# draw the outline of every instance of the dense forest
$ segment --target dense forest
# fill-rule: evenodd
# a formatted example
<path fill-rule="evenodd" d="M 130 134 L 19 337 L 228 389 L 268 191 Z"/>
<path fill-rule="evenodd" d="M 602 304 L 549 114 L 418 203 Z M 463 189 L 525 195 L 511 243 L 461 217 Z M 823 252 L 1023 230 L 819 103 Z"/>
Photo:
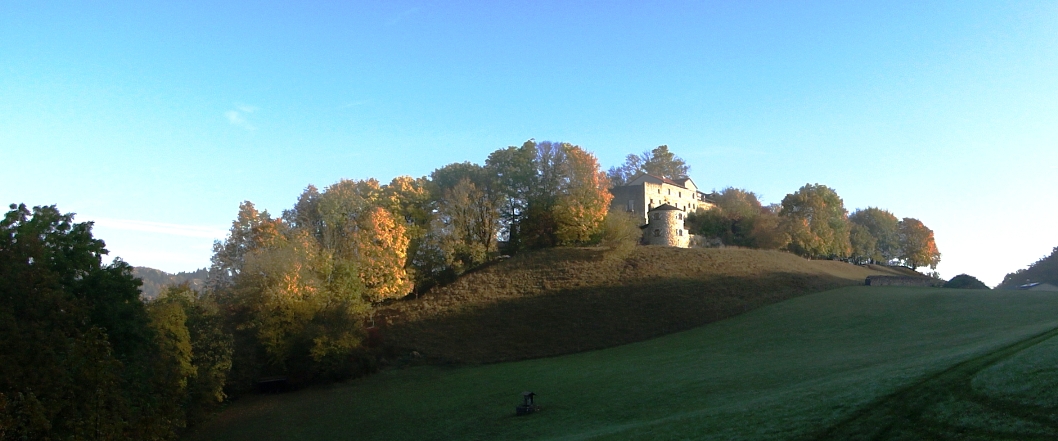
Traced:
<path fill-rule="evenodd" d="M 574 144 L 531 141 L 492 152 L 481 165 L 468 162 L 448 164 L 419 179 L 402 175 L 384 184 L 375 179 L 343 180 L 322 189 L 309 185 L 290 208 L 275 216 L 243 201 L 226 239 L 216 243 L 203 286 L 194 283 L 202 274 L 187 274 L 187 283 L 166 286 L 148 300 L 140 298 L 140 287 L 160 282 L 147 270 L 137 279 L 131 266 L 119 259 L 103 266 L 104 242 L 91 236 L 91 222 L 77 223 L 54 207 L 11 206 L 0 227 L 0 354 L 0 439 L 172 439 L 228 398 L 252 390 L 263 378 L 280 379 L 291 386 L 339 380 L 373 372 L 384 351 L 373 334 L 373 308 L 454 280 L 463 273 L 500 257 L 525 250 L 563 246 L 600 246 L 619 257 L 640 242 L 639 224 L 625 212 L 610 212 L 610 188 L 644 172 L 675 179 L 686 175 L 690 166 L 663 146 L 628 158 L 624 164 L 604 172 L 593 154 Z M 726 245 L 785 250 L 804 257 L 935 267 L 940 258 L 931 230 L 914 218 L 899 218 L 885 210 L 869 208 L 849 214 L 833 188 L 807 184 L 775 205 L 764 206 L 753 192 L 730 187 L 714 195 L 716 208 L 691 214 L 686 225 L 694 233 Z"/>

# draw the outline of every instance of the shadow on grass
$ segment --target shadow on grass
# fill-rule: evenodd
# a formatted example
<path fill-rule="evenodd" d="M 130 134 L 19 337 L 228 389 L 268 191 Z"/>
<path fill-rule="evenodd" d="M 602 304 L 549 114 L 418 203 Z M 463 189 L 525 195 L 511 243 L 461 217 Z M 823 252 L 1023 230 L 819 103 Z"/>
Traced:
<path fill-rule="evenodd" d="M 560 355 L 605 348 L 653 338 L 707 324 L 797 296 L 853 284 L 850 280 L 836 277 L 795 273 L 773 272 L 744 277 L 714 276 L 691 278 L 674 277 L 632 281 L 619 285 L 559 289 L 545 294 L 502 299 L 453 311 L 446 311 L 413 320 L 394 320 L 382 330 L 394 353 L 416 351 L 432 362 L 466 364 L 490 363 Z"/>

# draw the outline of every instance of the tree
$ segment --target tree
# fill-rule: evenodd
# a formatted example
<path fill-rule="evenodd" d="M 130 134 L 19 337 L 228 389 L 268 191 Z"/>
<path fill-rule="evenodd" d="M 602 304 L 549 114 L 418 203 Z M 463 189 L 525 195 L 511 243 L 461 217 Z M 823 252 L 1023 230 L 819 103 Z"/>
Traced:
<path fill-rule="evenodd" d="M 612 196 L 607 190 L 609 184 L 605 175 L 600 170 L 595 156 L 572 144 L 545 141 L 536 145 L 537 153 L 534 163 L 537 173 L 536 185 L 530 194 L 527 203 L 526 216 L 520 227 L 526 244 L 532 247 L 547 247 L 587 242 L 598 230 L 606 213 Z"/>
<path fill-rule="evenodd" d="M 652 150 L 638 155 L 631 154 L 627 156 L 625 164 L 619 167 L 611 167 L 607 173 L 612 185 L 617 186 L 625 185 L 636 175 L 644 173 L 669 179 L 678 179 L 687 177 L 690 168 L 683 159 L 670 152 L 667 145 L 662 145 Z"/>
<path fill-rule="evenodd" d="M 366 296 L 373 301 L 401 297 L 411 292 L 413 286 L 404 268 L 409 241 L 402 223 L 397 221 L 387 210 L 377 207 L 366 213 L 357 235 L 358 257 L 357 262 L 360 272 L 360 277 L 366 289 Z"/>
<path fill-rule="evenodd" d="M 158 309 L 178 308 L 185 316 L 183 327 L 186 331 L 190 344 L 190 369 L 178 362 L 169 364 L 181 367 L 177 371 L 192 372 L 187 378 L 185 407 L 188 423 L 202 421 L 210 412 L 218 408 L 227 396 L 224 391 L 232 365 L 233 342 L 231 335 L 224 331 L 219 308 L 211 296 L 201 295 L 195 291 L 186 283 L 166 286 L 155 300 L 147 304 L 153 318 L 159 315 Z M 179 319 L 169 323 L 174 336 L 179 337 L 172 340 L 178 342 L 182 340 Z M 179 350 L 166 358 L 180 360 L 182 351 Z M 162 314 L 163 318 L 169 314 L 177 315 L 175 311 Z"/>
<path fill-rule="evenodd" d="M 606 248 L 608 256 L 619 258 L 626 257 L 642 239 L 642 232 L 639 226 L 639 220 L 633 215 L 627 212 L 619 210 L 612 210 L 607 213 L 600 231 L 600 246 Z"/>
<path fill-rule="evenodd" d="M 751 234 L 754 246 L 761 249 L 767 249 L 778 250 L 787 246 L 791 240 L 789 235 L 782 230 L 779 215 L 781 208 L 779 204 L 772 204 L 762 208 L 760 215 L 754 221 Z"/>
<path fill-rule="evenodd" d="M 933 231 L 925 226 L 921 221 L 913 218 L 904 218 L 899 224 L 899 232 L 900 254 L 898 258 L 914 270 L 923 265 L 935 270 L 940 260 L 941 255 L 935 243 Z"/>
<path fill-rule="evenodd" d="M 1002 283 L 995 288 L 999 289 L 1014 289 L 1021 285 L 1034 282 L 1047 283 L 1058 285 L 1058 247 L 1054 247 L 1050 255 L 1039 259 L 1027 268 L 1020 269 L 1014 272 L 1006 274 Z"/>
<path fill-rule="evenodd" d="M 432 192 L 432 183 L 426 177 L 414 178 L 407 176 L 398 176 L 383 188 L 382 205 L 400 220 L 401 218 L 409 241 L 405 268 L 414 284 L 427 283 L 433 272 L 433 261 L 429 247 L 427 236 L 435 215 L 435 202 Z"/>
<path fill-rule="evenodd" d="M 237 218 L 233 222 L 226 240 L 214 242 L 211 266 L 208 274 L 207 285 L 211 290 L 220 291 L 230 288 L 241 271 L 245 255 L 260 246 L 266 231 L 273 227 L 271 218 L 267 211 L 259 212 L 251 201 L 245 201 L 240 204 Z"/>
<path fill-rule="evenodd" d="M 990 289 L 988 286 L 975 277 L 965 274 L 960 274 L 945 283 L 942 287 L 945 288 L 968 289 Z"/>
<path fill-rule="evenodd" d="M 441 248 L 448 266 L 458 274 L 485 262 L 495 250 L 495 240 L 499 226 L 499 201 L 490 197 L 467 178 L 463 178 L 452 187 L 445 190 L 444 198 L 439 201 L 437 223 L 437 229 L 441 238 Z"/>
<path fill-rule="evenodd" d="M 531 138 L 519 147 L 510 147 L 495 151 L 489 155 L 485 167 L 488 174 L 494 177 L 497 191 L 502 195 L 503 200 L 500 206 L 500 237 L 506 239 L 510 251 L 517 251 L 521 246 L 520 226 L 527 214 L 528 202 L 536 184 L 537 176 L 534 164 L 536 156 L 536 143 Z"/>
<path fill-rule="evenodd" d="M 378 181 L 373 178 L 359 181 L 344 179 L 326 188 L 324 192 L 319 199 L 319 209 L 323 224 L 321 239 L 321 244 L 323 248 L 334 252 L 336 258 L 357 260 L 357 243 L 355 239 L 365 215 L 379 205 L 379 200 L 382 196 L 382 189 Z"/>
<path fill-rule="evenodd" d="M 558 243 L 564 245 L 581 244 L 589 242 L 591 237 L 599 230 L 608 210 L 613 195 L 607 190 L 610 186 L 607 177 L 601 170 L 596 157 L 578 146 L 563 144 L 562 148 L 565 156 L 565 161 L 561 166 L 560 177 L 561 175 L 560 195 L 555 203 L 554 210 L 557 224 L 556 237 Z"/>
<path fill-rule="evenodd" d="M 54 206 L 34 207 L 31 212 L 25 205 L 12 205 L 0 223 L 0 360 L 0 420 L 5 439 L 171 439 L 183 422 L 167 403 L 182 400 L 174 391 L 156 388 L 169 373 L 154 362 L 160 355 L 155 333 L 139 294 L 139 283 L 132 275 L 132 267 L 119 259 L 103 266 L 101 257 L 107 253 L 104 242 L 92 236 L 92 222 L 74 223 L 72 214 L 61 214 Z"/>
<path fill-rule="evenodd" d="M 867 227 L 856 223 L 850 223 L 850 243 L 852 251 L 850 256 L 855 263 L 860 264 L 864 264 L 876 260 L 879 255 L 877 249 L 877 239 L 871 235 Z"/>
<path fill-rule="evenodd" d="M 873 246 L 868 249 L 862 248 L 854 252 L 854 256 L 866 262 L 873 262 L 888 263 L 897 258 L 900 248 L 898 230 L 898 219 L 889 211 L 873 207 L 869 207 L 861 210 L 857 210 L 849 216 L 849 222 L 866 228 L 867 232 L 873 240 Z M 871 241 L 862 236 L 860 246 L 868 245 Z"/>
<path fill-rule="evenodd" d="M 755 193 L 742 189 L 729 187 L 722 190 L 715 198 L 716 208 L 708 210 L 701 210 L 688 216 L 688 223 L 693 233 L 706 237 L 719 239 L 723 244 L 747 247 L 757 247 L 756 239 L 754 235 L 758 232 L 755 227 L 757 220 L 762 214 L 764 210 Z"/>
<path fill-rule="evenodd" d="M 783 199 L 779 215 L 782 219 L 782 228 L 789 235 L 790 239 L 787 249 L 799 255 L 810 257 L 847 257 L 851 251 L 849 236 L 850 228 L 843 202 L 834 190 L 826 186 L 818 184 L 806 184 L 793 194 L 789 194 Z"/>

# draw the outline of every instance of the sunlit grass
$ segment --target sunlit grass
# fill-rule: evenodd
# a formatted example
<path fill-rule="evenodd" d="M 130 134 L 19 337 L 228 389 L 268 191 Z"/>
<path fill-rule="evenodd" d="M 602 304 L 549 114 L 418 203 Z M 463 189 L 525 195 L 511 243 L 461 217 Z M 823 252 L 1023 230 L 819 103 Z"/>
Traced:
<path fill-rule="evenodd" d="M 213 422 L 199 429 L 197 439 L 240 440 L 293 439 L 367 439 L 386 440 L 475 439 L 784 439 L 814 436 L 872 406 L 878 399 L 909 387 L 966 360 L 970 360 L 1058 326 L 1058 296 L 1037 293 L 903 288 L 854 287 L 803 296 L 686 332 L 610 349 L 552 358 L 470 367 L 420 367 L 390 371 L 344 384 L 283 395 L 256 397 L 236 403 Z M 544 411 L 527 417 L 513 417 L 522 390 L 534 390 Z M 1020 391 L 983 370 L 981 383 L 1000 391 Z M 1010 369 L 1022 369 L 1025 363 L 1014 363 Z"/>

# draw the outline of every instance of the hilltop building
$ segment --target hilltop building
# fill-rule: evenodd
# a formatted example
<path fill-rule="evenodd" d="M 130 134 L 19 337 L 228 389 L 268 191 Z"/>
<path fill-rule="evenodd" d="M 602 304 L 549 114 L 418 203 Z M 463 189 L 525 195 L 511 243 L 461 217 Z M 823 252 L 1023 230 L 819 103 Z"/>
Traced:
<path fill-rule="evenodd" d="M 655 245 L 688 248 L 690 244 L 690 233 L 685 227 L 686 213 L 668 204 L 663 204 L 648 211 L 648 223 L 640 227 L 643 231 L 643 243 L 649 245 Z"/>
<path fill-rule="evenodd" d="M 1037 282 L 1035 283 L 1030 283 L 1022 285 L 1017 287 L 1018 290 L 1037 291 L 1058 291 L 1058 286 L 1053 285 L 1045 282 L 1041 283 Z"/>
<path fill-rule="evenodd" d="M 681 247 L 688 247 L 691 242 L 691 236 L 684 226 L 687 215 L 698 210 L 708 210 L 714 208 L 715 204 L 709 195 L 699 191 L 690 177 L 673 180 L 647 174 L 639 174 L 626 185 L 613 188 L 610 192 L 614 195 L 610 209 L 632 213 L 643 225 L 643 244 L 648 244 Z"/>

